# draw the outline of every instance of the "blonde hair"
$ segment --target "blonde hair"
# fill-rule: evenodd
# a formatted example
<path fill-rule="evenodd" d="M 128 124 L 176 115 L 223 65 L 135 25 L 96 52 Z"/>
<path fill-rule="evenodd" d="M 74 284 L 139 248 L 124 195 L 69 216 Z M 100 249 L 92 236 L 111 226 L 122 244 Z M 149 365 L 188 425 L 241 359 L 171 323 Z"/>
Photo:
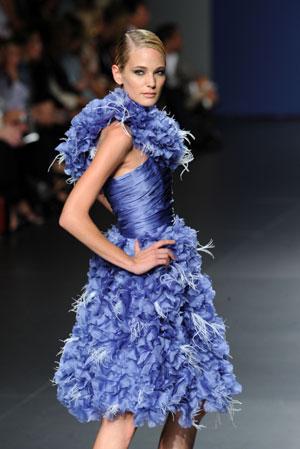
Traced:
<path fill-rule="evenodd" d="M 161 53 L 165 60 L 166 58 L 166 54 L 164 46 L 162 42 L 155 33 L 148 30 L 140 29 L 131 30 L 122 35 L 117 44 L 115 50 L 115 64 L 120 68 L 118 69 L 123 70 L 130 56 L 131 51 L 137 48 L 147 47 L 152 48 L 156 50 Z"/>

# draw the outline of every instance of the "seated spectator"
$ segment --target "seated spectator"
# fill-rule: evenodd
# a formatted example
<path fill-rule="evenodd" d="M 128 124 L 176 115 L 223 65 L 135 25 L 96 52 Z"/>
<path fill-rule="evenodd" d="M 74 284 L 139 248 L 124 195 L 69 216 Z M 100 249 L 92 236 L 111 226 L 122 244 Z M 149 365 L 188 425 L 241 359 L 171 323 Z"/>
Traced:
<path fill-rule="evenodd" d="M 164 44 L 166 49 L 167 56 L 166 61 L 166 81 L 159 104 L 161 107 L 166 106 L 184 128 L 190 129 L 196 139 L 197 146 L 202 147 L 212 143 L 217 144 L 221 143 L 221 139 L 220 134 L 215 125 L 214 109 L 218 101 L 218 95 L 214 84 L 207 76 L 199 76 L 182 61 L 181 55 L 181 51 L 183 44 L 183 38 L 178 26 L 174 23 L 171 23 L 160 26 L 156 32 Z"/>
<path fill-rule="evenodd" d="M 2 107 L 6 110 L 13 109 L 26 109 L 29 98 L 29 93 L 28 89 L 19 79 L 18 69 L 21 56 L 21 46 L 17 41 L 9 40 L 1 45 L 0 79 L 0 91 L 3 103 Z"/>
<path fill-rule="evenodd" d="M 10 39 L 14 36 L 12 35 L 23 26 L 23 23 L 19 16 L 18 12 L 15 6 L 15 1 L 11 0 L 0 1 L 0 38 L 6 39 Z"/>
<path fill-rule="evenodd" d="M 0 129 L 0 194 L 4 197 L 9 215 L 8 224 L 9 231 L 16 231 L 24 222 L 32 224 L 39 225 L 43 223 L 43 218 L 34 212 L 30 203 L 30 189 L 23 164 L 24 158 L 24 154 L 22 150 L 23 142 L 23 134 L 27 129 L 27 125 L 23 119 L 24 115 L 24 111 L 20 110 L 12 110 L 3 116 L 3 123 Z"/>
<path fill-rule="evenodd" d="M 55 156 L 54 148 L 58 145 L 60 139 L 66 130 L 73 115 L 80 110 L 82 106 L 86 104 L 87 100 L 82 98 L 69 84 L 64 71 L 54 62 L 52 58 L 44 56 L 44 46 L 39 31 L 35 27 L 24 34 L 24 41 L 22 57 L 19 67 L 20 78 L 27 87 L 29 91 L 29 108 L 27 113 L 34 125 L 36 131 L 39 135 L 39 141 L 26 146 L 31 155 L 31 162 L 29 166 L 27 163 L 27 172 L 37 192 L 46 192 L 47 194 L 42 193 L 43 198 L 46 197 L 51 198 L 52 194 L 56 194 L 56 178 L 53 171 L 49 174 L 47 169 Z"/>
<path fill-rule="evenodd" d="M 60 46 L 60 56 L 56 58 L 63 68 L 70 84 L 80 95 L 88 100 L 90 100 L 96 97 L 100 98 L 104 96 L 108 93 L 108 85 L 99 75 L 99 62 L 97 59 L 97 67 L 91 68 L 91 56 L 92 46 L 90 45 L 88 55 L 87 39 L 87 34 L 81 21 L 74 16 L 65 16 L 60 23 L 59 30 L 56 34 L 56 39 L 58 39 Z M 85 49 L 85 58 L 83 55 L 83 49 Z M 94 57 L 98 57 L 96 51 Z"/>
<path fill-rule="evenodd" d="M 57 62 L 52 58 L 50 54 L 44 55 L 44 47 L 39 30 L 33 28 L 24 34 L 24 42 L 22 59 L 19 68 L 20 78 L 30 91 L 30 100 L 32 105 L 40 104 L 44 102 L 52 102 L 54 107 L 53 112 L 53 123 L 69 120 L 68 112 L 75 113 L 79 110 L 86 104 L 87 100 L 81 97 L 78 93 L 69 83 L 66 74 Z M 64 120 L 61 116 L 62 112 L 65 112 Z"/>
<path fill-rule="evenodd" d="M 82 22 L 84 29 L 84 39 L 81 45 L 81 51 L 80 56 L 81 60 L 81 64 L 87 72 L 89 77 L 89 87 L 97 98 L 103 98 L 108 93 L 110 88 L 112 87 L 110 82 L 105 75 L 101 73 L 98 49 L 98 42 L 103 30 L 103 14 L 99 7 L 88 7 L 77 10 L 77 15 Z"/>

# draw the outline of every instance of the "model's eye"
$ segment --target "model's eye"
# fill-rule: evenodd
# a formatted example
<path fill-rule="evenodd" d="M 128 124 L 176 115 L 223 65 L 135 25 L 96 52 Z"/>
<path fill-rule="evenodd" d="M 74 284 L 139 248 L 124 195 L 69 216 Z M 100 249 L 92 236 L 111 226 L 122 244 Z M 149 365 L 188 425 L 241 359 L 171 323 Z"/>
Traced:
<path fill-rule="evenodd" d="M 138 75 L 140 75 L 144 74 L 144 71 L 142 70 L 136 69 L 138 70 L 134 70 L 134 73 Z"/>
<path fill-rule="evenodd" d="M 160 69 L 162 70 L 158 70 L 156 73 L 159 75 L 164 76 L 166 73 L 165 69 Z"/>

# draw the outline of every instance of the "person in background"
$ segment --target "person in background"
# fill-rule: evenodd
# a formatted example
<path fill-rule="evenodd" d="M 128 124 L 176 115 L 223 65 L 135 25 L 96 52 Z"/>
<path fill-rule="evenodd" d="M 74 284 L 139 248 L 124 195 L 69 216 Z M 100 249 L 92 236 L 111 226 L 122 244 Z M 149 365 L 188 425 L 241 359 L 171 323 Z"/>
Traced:
<path fill-rule="evenodd" d="M 80 54 L 81 63 L 88 75 L 89 82 L 89 86 L 93 93 L 98 98 L 103 98 L 108 93 L 111 86 L 110 85 L 106 77 L 101 73 L 100 68 L 99 56 L 97 50 L 97 43 L 101 35 L 103 28 L 103 22 L 102 11 L 99 7 L 91 6 L 93 7 L 88 7 L 78 10 L 76 15 L 81 21 L 84 31 L 83 33 L 84 37 L 82 40 Z"/>
<path fill-rule="evenodd" d="M 64 70 L 67 76 L 69 82 L 79 95 L 89 100 L 97 97 L 101 98 L 108 93 L 107 86 L 102 80 L 99 75 L 99 60 L 96 67 L 91 66 L 91 56 L 96 56 L 91 54 L 91 42 L 87 38 L 87 34 L 82 21 L 75 16 L 67 15 L 61 21 L 57 38 L 61 49 L 59 58 L 57 58 Z M 85 55 L 83 55 L 83 47 L 85 50 Z M 90 44 L 88 49 L 87 40 Z"/>
<path fill-rule="evenodd" d="M 146 29 L 148 26 L 151 19 L 151 14 L 148 7 L 146 2 L 142 0 L 124 0 L 124 4 L 125 10 L 127 14 L 128 25 L 127 26 L 127 30 L 142 29 Z"/>
<path fill-rule="evenodd" d="M 16 31 L 17 31 L 25 25 L 21 19 L 18 11 L 13 0 L 2 0 L 0 3 L 0 38 L 7 39 L 11 39 Z"/>
<path fill-rule="evenodd" d="M 54 176 L 54 170 L 58 171 L 56 166 L 50 176 L 47 169 L 53 159 L 53 148 L 58 142 L 61 135 L 66 129 L 65 122 L 70 120 L 75 113 L 80 104 L 84 105 L 88 101 L 83 99 L 69 84 L 66 76 L 63 70 L 51 55 L 50 48 L 45 48 L 42 40 L 40 31 L 35 26 L 23 32 L 24 41 L 22 58 L 19 67 L 20 78 L 27 87 L 29 91 L 29 111 L 39 137 L 39 141 L 31 144 L 30 149 L 31 154 L 30 175 L 39 192 L 43 192 L 43 197 L 51 198 L 53 191 L 60 196 L 60 188 L 56 187 L 57 181 L 60 185 L 59 174 Z"/>
<path fill-rule="evenodd" d="M 32 207 L 31 200 L 31 193 L 26 171 L 24 167 L 24 157 L 26 157 L 23 144 L 23 135 L 27 128 L 26 120 L 24 120 L 25 115 L 25 111 L 19 110 L 11 110 L 4 114 L 2 123 L 0 127 L 0 195 L 5 198 L 6 208 L 8 211 L 8 230 L 12 232 L 17 230 L 22 224 L 27 223 L 36 225 L 40 225 L 44 222 L 43 217 L 35 213 Z"/>
<path fill-rule="evenodd" d="M 112 76 L 111 67 L 113 65 L 115 53 L 115 45 L 121 35 L 126 31 L 127 25 L 127 17 L 123 2 L 116 0 L 112 0 L 103 10 L 102 32 L 99 36 L 98 41 L 99 69 L 102 75 L 105 76 L 108 81 L 111 89 L 115 87 L 115 83 Z"/>
<path fill-rule="evenodd" d="M 40 32 L 38 28 L 33 27 L 23 33 L 23 37 L 24 41 L 22 58 L 19 69 L 20 73 L 20 78 L 30 91 L 30 101 L 32 105 L 37 106 L 38 112 L 36 115 L 36 120 L 40 121 L 42 125 L 50 125 L 63 122 L 70 119 L 70 113 L 85 105 L 87 100 L 81 97 L 74 88 L 70 84 L 64 71 L 51 52 L 49 48 L 45 48 Z"/>
<path fill-rule="evenodd" d="M 166 23 L 158 28 L 156 32 L 164 44 L 166 49 L 167 56 L 166 63 L 166 73 L 167 77 L 160 103 L 161 107 L 166 106 L 184 128 L 190 128 L 196 139 L 197 147 L 203 148 L 208 145 L 221 143 L 221 137 L 219 132 L 216 127 L 215 122 L 214 110 L 219 100 L 218 92 L 214 83 L 206 76 L 200 76 L 182 61 L 181 52 L 183 45 L 183 36 L 177 24 L 173 23 Z"/>
<path fill-rule="evenodd" d="M 17 41 L 12 39 L 2 43 L 1 48 L 0 75 L 0 92 L 3 104 L 2 108 L 6 110 L 15 109 L 26 109 L 29 98 L 29 89 L 20 81 L 19 76 L 18 68 L 21 56 L 21 44 Z"/>

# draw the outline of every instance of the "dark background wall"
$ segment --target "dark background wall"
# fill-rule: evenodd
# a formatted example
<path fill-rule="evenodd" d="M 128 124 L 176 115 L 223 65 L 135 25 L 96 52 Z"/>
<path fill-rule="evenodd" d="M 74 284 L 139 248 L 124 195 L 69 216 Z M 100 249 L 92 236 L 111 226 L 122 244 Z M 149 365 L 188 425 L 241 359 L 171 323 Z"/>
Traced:
<path fill-rule="evenodd" d="M 212 15 L 213 41 L 212 43 L 213 63 L 212 77 L 219 85 L 221 100 L 218 113 L 228 115 L 300 115 L 300 0 L 214 0 Z"/>

